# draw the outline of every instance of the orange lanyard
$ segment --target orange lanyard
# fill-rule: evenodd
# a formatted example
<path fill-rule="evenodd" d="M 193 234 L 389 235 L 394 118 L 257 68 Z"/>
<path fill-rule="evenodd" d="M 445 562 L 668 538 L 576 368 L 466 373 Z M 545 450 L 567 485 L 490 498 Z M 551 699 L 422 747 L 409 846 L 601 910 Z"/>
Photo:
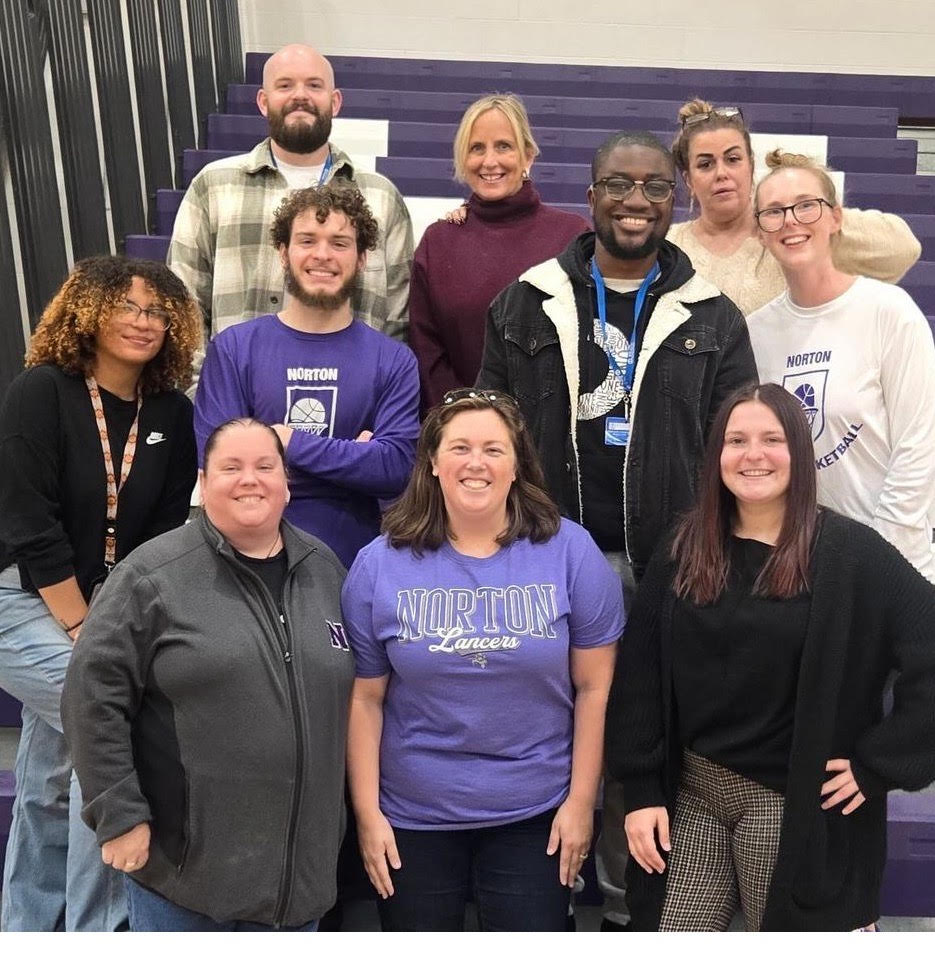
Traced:
<path fill-rule="evenodd" d="M 137 404 L 135 417 L 131 425 L 124 450 L 119 479 L 116 478 L 106 421 L 99 389 L 95 378 L 89 375 L 85 381 L 88 389 L 99 433 L 106 472 L 107 489 L 106 506 L 107 527 L 105 537 L 105 551 L 104 562 L 108 571 L 115 565 L 116 543 L 116 524 L 118 496 L 131 470 L 136 450 L 139 415 L 142 404 L 142 393 L 137 389 Z"/>

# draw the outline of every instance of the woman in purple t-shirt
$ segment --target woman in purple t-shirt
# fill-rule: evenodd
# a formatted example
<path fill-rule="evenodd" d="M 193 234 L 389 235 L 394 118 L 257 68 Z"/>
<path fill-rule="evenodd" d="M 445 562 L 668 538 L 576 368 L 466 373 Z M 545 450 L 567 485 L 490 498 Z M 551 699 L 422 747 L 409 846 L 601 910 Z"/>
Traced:
<path fill-rule="evenodd" d="M 381 921 L 385 930 L 461 930 L 468 896 L 475 898 L 481 930 L 564 930 L 573 880 L 589 850 L 594 802 L 601 771 L 603 716 L 624 616 L 621 584 L 585 530 L 560 516 L 545 492 L 533 442 L 513 401 L 504 395 L 467 388 L 449 392 L 424 422 L 409 487 L 384 520 L 384 535 L 359 552 L 342 593 L 345 627 L 357 662 L 349 729 L 349 776 L 364 865 L 380 897 Z"/>

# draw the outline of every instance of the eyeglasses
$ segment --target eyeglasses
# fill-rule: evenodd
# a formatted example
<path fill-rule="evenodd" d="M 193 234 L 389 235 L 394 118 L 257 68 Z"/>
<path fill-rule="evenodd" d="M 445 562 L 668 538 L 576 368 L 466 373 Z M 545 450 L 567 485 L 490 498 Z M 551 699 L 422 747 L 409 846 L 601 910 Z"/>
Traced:
<path fill-rule="evenodd" d="M 741 109 L 735 106 L 727 106 L 700 113 L 687 116 L 682 119 L 681 124 L 683 129 L 714 119 L 722 119 L 727 120 L 738 118 L 741 124 L 743 124 L 743 115 Z"/>
<path fill-rule="evenodd" d="M 145 315 L 150 327 L 163 331 L 168 330 L 171 325 L 171 316 L 164 310 L 157 307 L 143 308 L 129 299 L 117 305 L 116 314 L 120 322 L 129 323 L 135 322 L 141 315 Z"/>
<path fill-rule="evenodd" d="M 441 405 L 447 406 L 464 399 L 482 399 L 493 405 L 501 401 L 513 406 L 517 406 L 515 399 L 508 394 L 496 391 L 465 387 L 447 391 L 442 398 Z"/>
<path fill-rule="evenodd" d="M 626 200 L 632 193 L 638 185 L 646 200 L 653 203 L 665 203 L 672 195 L 677 182 L 663 179 L 637 180 L 616 176 L 602 178 L 591 184 L 592 189 L 602 188 L 609 199 L 616 201 Z"/>
<path fill-rule="evenodd" d="M 755 216 L 758 226 L 763 232 L 770 233 L 777 232 L 783 227 L 786 217 L 786 211 L 791 211 L 795 221 L 804 225 L 816 222 L 821 218 L 823 205 L 832 208 L 832 204 L 822 198 L 800 200 L 794 204 L 783 206 L 769 207 L 756 212 Z"/>

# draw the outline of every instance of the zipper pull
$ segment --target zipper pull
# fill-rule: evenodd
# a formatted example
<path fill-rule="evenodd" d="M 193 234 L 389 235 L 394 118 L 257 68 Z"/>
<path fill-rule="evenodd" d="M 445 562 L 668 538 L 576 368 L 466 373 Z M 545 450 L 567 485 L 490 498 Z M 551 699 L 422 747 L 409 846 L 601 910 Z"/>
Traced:
<path fill-rule="evenodd" d="M 283 613 L 280 613 L 279 616 L 280 621 L 284 626 L 286 622 L 286 621 Z"/>
<path fill-rule="evenodd" d="M 284 662 L 288 664 L 292 662 L 292 654 L 289 650 L 284 653 Z"/>

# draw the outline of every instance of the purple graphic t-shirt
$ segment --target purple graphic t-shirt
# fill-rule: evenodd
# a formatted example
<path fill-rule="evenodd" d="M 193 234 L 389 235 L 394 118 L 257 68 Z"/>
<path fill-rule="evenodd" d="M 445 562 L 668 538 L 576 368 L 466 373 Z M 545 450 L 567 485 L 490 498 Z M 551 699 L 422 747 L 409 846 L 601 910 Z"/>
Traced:
<path fill-rule="evenodd" d="M 407 347 L 357 320 L 342 330 L 324 334 L 303 333 L 288 326 L 272 314 L 226 328 L 209 343 L 196 395 L 194 421 L 200 461 L 208 435 L 220 424 L 235 417 L 253 416 L 268 424 L 283 423 L 294 429 L 286 451 L 292 499 L 284 514 L 292 523 L 323 540 L 348 567 L 359 549 L 379 533 L 379 498 L 392 499 L 402 492 L 410 476 L 418 432 L 419 379 L 415 357 Z M 368 442 L 355 441 L 364 429 L 374 434 Z"/>
<path fill-rule="evenodd" d="M 541 545 L 521 539 L 486 559 L 463 556 L 447 544 L 418 558 L 408 549 L 392 549 L 383 536 L 362 549 L 345 582 L 341 603 L 359 678 L 388 677 L 380 758 L 380 807 L 393 826 L 414 829 L 459 829 L 520 821 L 556 807 L 565 799 L 570 784 L 574 695 L 570 674 L 570 648 L 613 644 L 623 631 L 624 615 L 621 582 L 583 527 L 564 519 L 556 536 Z"/>

